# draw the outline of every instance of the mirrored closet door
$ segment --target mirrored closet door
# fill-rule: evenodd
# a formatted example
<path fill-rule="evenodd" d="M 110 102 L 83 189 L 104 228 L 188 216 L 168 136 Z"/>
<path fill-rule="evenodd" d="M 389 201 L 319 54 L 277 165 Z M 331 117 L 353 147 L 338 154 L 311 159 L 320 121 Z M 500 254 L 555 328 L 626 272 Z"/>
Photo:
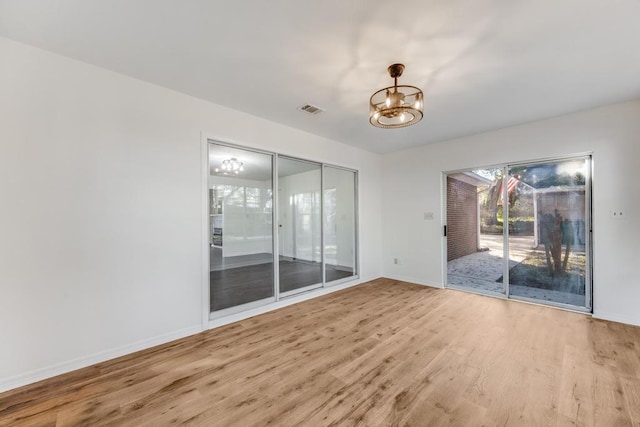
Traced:
<path fill-rule="evenodd" d="M 211 311 L 217 311 L 245 304 L 273 300 L 274 294 L 273 229 L 273 155 L 266 154 L 222 145 L 211 145 L 209 152 L 210 281 L 210 297 Z"/>
<path fill-rule="evenodd" d="M 321 164 L 279 156 L 278 161 L 278 220 L 279 242 L 279 280 L 280 292 L 283 296 L 301 289 L 307 290 L 316 287 L 321 287 L 323 282 L 322 269 L 322 251 L 321 176 L 322 168 Z"/>
<path fill-rule="evenodd" d="M 208 228 L 210 319 L 221 317 L 265 305 L 306 292 L 358 278 L 357 249 L 357 171 L 301 159 L 240 147 L 230 144 L 208 141 Z"/>

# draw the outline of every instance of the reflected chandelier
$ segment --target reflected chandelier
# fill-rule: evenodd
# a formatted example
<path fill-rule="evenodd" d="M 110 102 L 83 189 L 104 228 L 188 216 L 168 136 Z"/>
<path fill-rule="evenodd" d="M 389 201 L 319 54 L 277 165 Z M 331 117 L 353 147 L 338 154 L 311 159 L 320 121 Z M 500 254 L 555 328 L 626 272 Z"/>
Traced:
<path fill-rule="evenodd" d="M 224 172 L 230 172 L 236 174 L 244 170 L 243 162 L 241 162 L 237 159 L 235 158 L 231 158 L 222 161 L 221 168 Z"/>
<path fill-rule="evenodd" d="M 385 128 L 399 128 L 412 125 L 420 121 L 423 116 L 423 92 L 417 87 L 405 85 L 398 85 L 398 79 L 403 73 L 405 66 L 402 64 L 393 64 L 388 67 L 389 74 L 394 80 L 394 86 L 389 87 L 379 90 L 372 95 L 370 99 L 370 123 L 376 127 Z"/>

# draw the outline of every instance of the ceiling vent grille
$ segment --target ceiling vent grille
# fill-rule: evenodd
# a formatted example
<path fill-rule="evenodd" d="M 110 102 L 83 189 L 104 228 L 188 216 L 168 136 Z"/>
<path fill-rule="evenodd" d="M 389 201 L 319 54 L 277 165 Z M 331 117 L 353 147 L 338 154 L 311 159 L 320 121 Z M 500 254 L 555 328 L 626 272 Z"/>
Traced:
<path fill-rule="evenodd" d="M 324 110 L 318 107 L 311 104 L 306 104 L 299 107 L 299 110 L 307 113 L 312 115 L 316 115 L 326 110 Z"/>

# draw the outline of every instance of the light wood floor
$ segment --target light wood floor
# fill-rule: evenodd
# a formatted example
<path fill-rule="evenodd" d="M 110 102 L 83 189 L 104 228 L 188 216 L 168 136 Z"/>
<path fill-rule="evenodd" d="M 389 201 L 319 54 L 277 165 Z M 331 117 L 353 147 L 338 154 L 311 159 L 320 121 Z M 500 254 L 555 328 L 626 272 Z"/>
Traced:
<path fill-rule="evenodd" d="M 410 426 L 453 425 L 519 426 L 576 425 L 612 426 L 640 425 L 640 328 L 592 319 L 584 315 L 516 302 L 500 300 L 451 290 L 441 290 L 381 279 L 296 305 L 0 395 L 0 425 L 165 425 L 177 423 L 211 426 L 294 425 L 312 426 L 339 425 L 387 425 Z"/>

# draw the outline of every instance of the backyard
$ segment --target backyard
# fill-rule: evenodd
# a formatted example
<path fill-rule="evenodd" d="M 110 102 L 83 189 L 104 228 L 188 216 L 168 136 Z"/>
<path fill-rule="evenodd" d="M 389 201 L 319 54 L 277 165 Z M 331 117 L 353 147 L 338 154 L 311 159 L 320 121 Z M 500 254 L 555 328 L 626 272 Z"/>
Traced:
<path fill-rule="evenodd" d="M 588 159 L 573 159 L 508 167 L 481 169 L 453 174 L 447 177 L 447 222 L 450 227 L 447 243 L 447 281 L 449 285 L 471 288 L 490 293 L 508 294 L 538 300 L 543 300 L 583 307 L 589 307 L 586 283 L 588 260 L 586 254 L 588 231 L 586 178 Z M 509 287 L 504 282 L 504 274 L 508 270 Z M 508 248 L 505 252 L 505 238 L 508 238 Z"/>
<path fill-rule="evenodd" d="M 540 300 L 551 301 L 580 306 L 585 304 L 585 259 L 584 246 L 576 246 L 569 254 L 566 271 L 562 273 L 550 274 L 546 259 L 544 247 L 533 248 L 534 236 L 509 236 L 509 278 L 511 295 Z M 449 284 L 495 293 L 504 293 L 503 274 L 503 236 L 492 234 L 480 234 L 480 244 L 483 250 L 448 262 L 447 279 Z"/>

